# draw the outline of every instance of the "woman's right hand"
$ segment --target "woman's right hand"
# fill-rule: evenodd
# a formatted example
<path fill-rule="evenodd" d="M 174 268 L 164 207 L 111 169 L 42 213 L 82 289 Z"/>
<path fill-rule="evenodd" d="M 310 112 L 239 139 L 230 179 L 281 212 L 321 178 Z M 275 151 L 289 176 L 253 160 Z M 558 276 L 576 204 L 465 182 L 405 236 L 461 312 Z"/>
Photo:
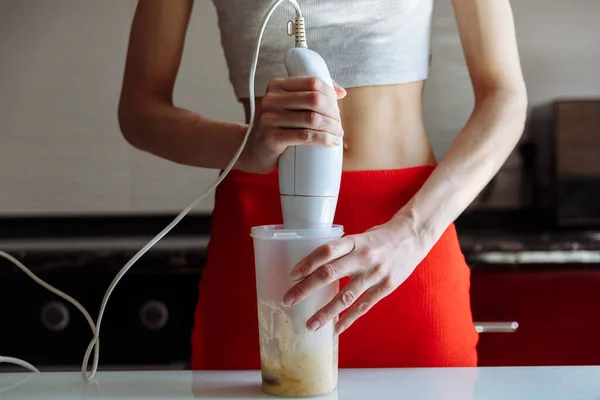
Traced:
<path fill-rule="evenodd" d="M 295 145 L 318 145 L 333 146 L 338 144 L 343 136 L 337 100 L 345 97 L 347 91 L 335 84 L 335 90 L 320 79 L 309 77 L 295 77 L 271 80 L 268 85 L 265 96 L 261 100 L 260 114 L 256 116 L 254 129 L 250 134 L 248 141 L 238 163 L 240 169 L 247 172 L 268 174 L 277 168 L 277 161 L 287 147 Z"/>

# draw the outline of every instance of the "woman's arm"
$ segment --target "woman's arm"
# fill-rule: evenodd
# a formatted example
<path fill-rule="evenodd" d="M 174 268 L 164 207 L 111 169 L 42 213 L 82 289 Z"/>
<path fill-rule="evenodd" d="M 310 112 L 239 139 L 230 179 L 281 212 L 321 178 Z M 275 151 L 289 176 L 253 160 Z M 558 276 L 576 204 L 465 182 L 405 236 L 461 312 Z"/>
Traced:
<path fill-rule="evenodd" d="M 232 158 L 241 142 L 246 129 L 246 125 L 213 120 L 173 105 L 173 90 L 182 55 L 186 33 L 193 6 L 193 0 L 139 0 L 132 25 L 118 116 L 122 132 L 127 141 L 133 146 L 161 157 L 178 163 L 207 168 L 224 168 Z"/>
<path fill-rule="evenodd" d="M 453 0 L 464 50 L 475 93 L 475 108 L 468 122 L 446 155 L 417 194 L 387 223 L 375 227 L 362 234 L 350 235 L 320 247 L 297 264 L 292 271 L 292 277 L 297 283 L 286 294 L 284 301 L 289 306 L 297 304 L 318 288 L 347 276 L 352 278 L 335 298 L 307 321 L 307 328 L 317 330 L 343 311 L 348 310 L 335 325 L 340 334 L 382 299 L 391 293 L 410 276 L 448 227 L 478 194 L 497 172 L 515 146 L 522 133 L 526 114 L 526 90 L 522 76 L 509 0 Z"/>
<path fill-rule="evenodd" d="M 428 243 L 436 242 L 449 225 L 460 215 L 498 171 L 516 145 L 522 134 L 526 117 L 527 99 L 525 84 L 522 75 L 511 8 L 508 0 L 453 0 L 454 7 L 464 51 L 474 90 L 475 106 L 471 116 L 446 155 L 424 185 L 408 204 L 397 214 L 396 218 L 411 221 L 415 232 Z"/>
<path fill-rule="evenodd" d="M 158 156 L 178 163 L 201 167 L 224 169 L 233 157 L 240 145 L 247 130 L 248 125 L 214 120 L 173 105 L 173 90 L 182 55 L 186 33 L 192 10 L 193 0 L 139 0 L 132 27 L 119 110 L 119 122 L 124 136 L 133 146 Z M 323 82 L 309 77 L 272 79 L 262 100 L 262 106 L 247 144 L 235 168 L 250 172 L 267 173 L 275 169 L 278 157 L 288 146 L 301 144 L 324 145 L 334 145 L 343 134 L 339 120 L 337 99 L 345 97 L 345 91 L 337 86 L 333 89 Z"/>

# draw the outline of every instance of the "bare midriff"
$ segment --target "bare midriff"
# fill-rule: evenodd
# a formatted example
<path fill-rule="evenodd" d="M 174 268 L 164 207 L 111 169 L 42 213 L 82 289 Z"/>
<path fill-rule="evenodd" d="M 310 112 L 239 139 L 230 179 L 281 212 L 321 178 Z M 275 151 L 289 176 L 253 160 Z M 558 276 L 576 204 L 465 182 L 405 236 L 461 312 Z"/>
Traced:
<path fill-rule="evenodd" d="M 416 166 L 435 165 L 436 161 L 426 133 L 422 110 L 423 82 L 416 82 L 407 84 L 393 85 L 371 86 L 347 88 L 347 96 L 339 102 L 340 113 L 344 132 L 344 170 L 375 170 L 398 169 Z M 248 103 L 246 99 L 243 102 L 247 116 L 249 108 Z M 257 99 L 257 113 L 260 109 L 260 99 Z"/>

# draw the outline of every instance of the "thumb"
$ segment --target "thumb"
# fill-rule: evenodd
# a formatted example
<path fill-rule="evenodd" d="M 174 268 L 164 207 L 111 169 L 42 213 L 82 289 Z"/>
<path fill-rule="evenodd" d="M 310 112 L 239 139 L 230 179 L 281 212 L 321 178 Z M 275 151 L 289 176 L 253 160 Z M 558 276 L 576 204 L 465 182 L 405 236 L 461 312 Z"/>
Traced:
<path fill-rule="evenodd" d="M 334 89 L 337 95 L 338 100 L 341 99 L 343 99 L 347 94 L 346 90 L 342 87 L 338 85 L 334 80 L 333 83 Z"/>

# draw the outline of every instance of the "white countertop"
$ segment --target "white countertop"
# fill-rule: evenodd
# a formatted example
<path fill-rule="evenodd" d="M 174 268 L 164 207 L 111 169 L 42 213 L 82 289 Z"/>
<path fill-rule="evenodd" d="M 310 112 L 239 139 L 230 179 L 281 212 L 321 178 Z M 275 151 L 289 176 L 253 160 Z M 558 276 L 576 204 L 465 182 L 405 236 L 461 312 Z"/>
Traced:
<path fill-rule="evenodd" d="M 340 370 L 339 391 L 322 399 L 348 399 L 375 400 L 379 399 L 442 400 L 487 400 L 491 399 L 514 400 L 600 400 L 600 367 L 541 367 L 537 368 L 496 368 L 434 369 Z M 167 371 L 163 372 L 98 372 L 95 383 L 84 383 L 79 373 L 0 373 L 0 399 L 66 400 L 83 399 L 137 400 L 226 399 L 248 399 L 273 398 L 260 393 L 260 373 L 255 371 L 247 372 L 208 372 Z"/>

